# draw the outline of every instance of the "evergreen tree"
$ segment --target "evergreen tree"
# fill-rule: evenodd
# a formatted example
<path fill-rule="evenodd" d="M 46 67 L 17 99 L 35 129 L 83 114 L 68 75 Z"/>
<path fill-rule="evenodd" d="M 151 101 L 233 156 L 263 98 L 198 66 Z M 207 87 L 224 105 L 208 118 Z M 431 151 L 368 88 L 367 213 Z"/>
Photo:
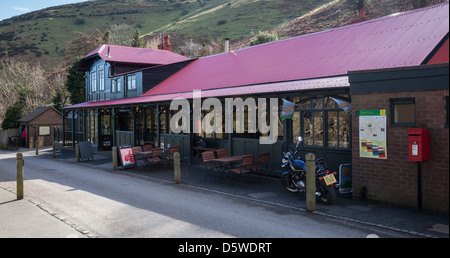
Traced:
<path fill-rule="evenodd" d="M 132 45 L 130 46 L 135 47 L 142 48 L 144 46 L 144 42 L 141 37 L 140 34 L 140 30 L 138 29 L 136 29 L 134 33 L 132 41 Z"/>
<path fill-rule="evenodd" d="M 7 129 L 12 129 L 19 128 L 19 124 L 18 120 L 22 118 L 23 116 L 23 111 L 22 106 L 20 102 L 15 102 L 14 104 L 8 107 L 5 114 L 5 118 L 2 123 L 2 128 L 6 130 Z"/>
<path fill-rule="evenodd" d="M 67 76 L 66 87 L 70 94 L 70 99 L 72 104 L 76 104 L 85 102 L 85 97 L 84 76 L 84 72 L 80 71 L 78 71 L 78 67 L 81 60 L 81 58 L 78 58 L 78 59 L 72 66 L 69 70 Z"/>

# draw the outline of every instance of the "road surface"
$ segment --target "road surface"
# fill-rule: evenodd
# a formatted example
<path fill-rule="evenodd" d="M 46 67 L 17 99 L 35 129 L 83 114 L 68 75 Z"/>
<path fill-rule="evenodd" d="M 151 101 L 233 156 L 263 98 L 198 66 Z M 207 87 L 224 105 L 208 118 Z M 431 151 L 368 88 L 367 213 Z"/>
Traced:
<path fill-rule="evenodd" d="M 65 160 L 36 157 L 34 151 L 24 153 L 25 197 L 39 203 L 59 216 L 94 236 L 112 238 L 249 238 L 364 238 L 373 236 L 380 237 L 412 237 L 407 234 L 359 224 L 310 213 L 291 208 L 265 203 L 182 184 L 178 185 L 167 181 L 99 169 Z M 14 152 L 0 151 L 0 187 L 15 190 L 16 159 Z"/>

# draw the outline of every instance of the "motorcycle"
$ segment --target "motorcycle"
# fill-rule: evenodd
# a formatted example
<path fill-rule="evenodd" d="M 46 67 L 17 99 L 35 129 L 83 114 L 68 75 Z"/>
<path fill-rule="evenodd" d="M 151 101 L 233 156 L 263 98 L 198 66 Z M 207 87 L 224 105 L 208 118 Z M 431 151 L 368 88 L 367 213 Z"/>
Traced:
<path fill-rule="evenodd" d="M 295 193 L 299 192 L 302 193 L 306 192 L 306 161 L 294 157 L 302 149 L 298 146 L 302 140 L 302 136 L 299 136 L 295 151 L 289 149 L 287 153 L 283 153 L 282 163 L 282 167 L 288 170 L 282 174 L 281 180 L 282 184 L 287 191 Z M 315 195 L 323 202 L 330 205 L 334 203 L 336 196 L 335 198 L 334 184 L 337 182 L 335 176 L 336 172 L 333 173 L 328 170 L 326 164 L 324 157 L 317 159 L 315 163 L 316 187 Z"/>

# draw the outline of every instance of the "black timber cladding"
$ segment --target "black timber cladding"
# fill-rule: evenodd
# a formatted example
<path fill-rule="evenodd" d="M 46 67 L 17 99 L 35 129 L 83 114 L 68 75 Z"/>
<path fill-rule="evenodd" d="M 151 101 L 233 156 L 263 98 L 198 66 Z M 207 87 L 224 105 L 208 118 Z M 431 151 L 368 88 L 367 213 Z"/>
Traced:
<path fill-rule="evenodd" d="M 144 94 L 160 83 L 186 66 L 192 62 L 197 59 L 192 59 L 185 61 L 171 64 L 167 65 L 163 65 L 142 70 L 143 92 Z"/>
<path fill-rule="evenodd" d="M 447 89 L 449 88 L 449 64 L 426 65 L 389 69 L 372 70 L 362 71 L 352 71 L 348 72 L 350 85 L 350 94 L 384 93 L 385 92 L 416 91 L 426 90 Z"/>

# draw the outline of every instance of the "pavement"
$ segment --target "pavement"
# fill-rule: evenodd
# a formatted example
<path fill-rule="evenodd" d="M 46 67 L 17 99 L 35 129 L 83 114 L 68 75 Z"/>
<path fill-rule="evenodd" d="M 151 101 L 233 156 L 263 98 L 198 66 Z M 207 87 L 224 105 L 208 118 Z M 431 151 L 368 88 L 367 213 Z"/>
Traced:
<path fill-rule="evenodd" d="M 86 238 L 87 236 L 70 225 L 66 223 L 63 217 L 60 217 L 39 204 L 27 199 L 17 200 L 16 194 L 7 189 L 0 187 L 0 238 Z"/>
<path fill-rule="evenodd" d="M 336 203 L 328 206 L 317 201 L 316 208 L 313 214 L 368 226 L 381 228 L 409 234 L 413 238 L 449 238 L 449 219 L 448 214 L 439 213 L 402 207 L 380 203 L 353 199 L 350 194 L 341 194 L 337 193 Z M 95 237 L 81 227 L 73 224 L 64 218 L 30 199 L 16 200 L 16 195 L 13 190 L 0 187 L 0 238 L 88 238 Z M 279 178 L 265 177 L 252 177 L 242 181 L 233 182 L 229 180 L 210 177 L 205 179 L 206 175 L 200 163 L 192 165 L 182 164 L 181 169 L 181 184 L 194 188 L 253 201 L 257 203 L 266 203 L 306 213 L 305 196 L 288 192 L 282 188 Z M 112 173 L 120 173 L 148 180 L 157 180 L 174 182 L 173 168 L 169 166 L 163 166 L 155 168 L 127 168 L 123 170 L 114 171 L 112 167 L 112 160 L 109 153 L 94 153 L 94 160 L 75 162 L 75 152 L 68 150 L 58 150 L 56 159 L 65 162 L 82 166 L 92 167 Z M 44 159 L 52 159 L 52 153 L 50 148 L 43 148 L 38 154 Z"/>

